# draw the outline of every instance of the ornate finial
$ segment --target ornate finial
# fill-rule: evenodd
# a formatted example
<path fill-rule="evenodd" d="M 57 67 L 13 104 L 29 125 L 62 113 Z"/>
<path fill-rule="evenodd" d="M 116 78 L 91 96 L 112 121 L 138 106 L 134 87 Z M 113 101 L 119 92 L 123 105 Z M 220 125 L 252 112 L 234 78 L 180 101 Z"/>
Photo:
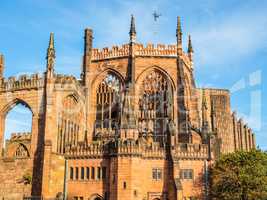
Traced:
<path fill-rule="evenodd" d="M 135 42 L 136 36 L 135 20 L 135 19 L 133 15 L 131 15 L 131 22 L 129 34 L 130 36 L 130 42 Z"/>
<path fill-rule="evenodd" d="M 3 77 L 4 65 L 4 55 L 0 54 L 0 78 Z"/>
<path fill-rule="evenodd" d="M 54 68 L 55 58 L 54 40 L 54 33 L 50 33 L 49 45 L 47 51 L 47 58 L 46 56 L 47 62 L 47 71 L 53 72 Z"/>
<path fill-rule="evenodd" d="M 191 35 L 189 35 L 188 38 L 188 53 L 193 53 L 193 51 L 194 53 L 191 39 Z"/>

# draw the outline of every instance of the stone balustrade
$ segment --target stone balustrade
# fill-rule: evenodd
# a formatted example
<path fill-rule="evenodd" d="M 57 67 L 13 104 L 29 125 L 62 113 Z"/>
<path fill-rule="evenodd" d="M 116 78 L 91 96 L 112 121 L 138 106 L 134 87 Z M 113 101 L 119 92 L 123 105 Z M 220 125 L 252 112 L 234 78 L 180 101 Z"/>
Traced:
<path fill-rule="evenodd" d="M 184 159 L 207 159 L 209 154 L 208 149 L 208 145 L 202 144 L 180 144 L 176 146 L 175 147 L 173 151 L 173 155 L 175 158 Z"/>
<path fill-rule="evenodd" d="M 106 145 L 102 144 L 91 144 L 87 146 L 82 146 L 73 148 L 68 151 L 65 156 L 69 158 L 78 158 L 76 157 L 83 158 L 95 157 L 114 156 L 136 156 L 141 157 L 145 159 L 163 159 L 166 157 L 166 153 L 165 149 L 157 145 L 156 143 L 149 146 L 144 145 L 137 143 L 134 141 L 124 141 L 126 142 L 119 141 L 115 141 L 110 144 Z M 172 151 L 174 158 L 187 159 L 208 159 L 208 146 L 203 144 L 178 144 Z"/>

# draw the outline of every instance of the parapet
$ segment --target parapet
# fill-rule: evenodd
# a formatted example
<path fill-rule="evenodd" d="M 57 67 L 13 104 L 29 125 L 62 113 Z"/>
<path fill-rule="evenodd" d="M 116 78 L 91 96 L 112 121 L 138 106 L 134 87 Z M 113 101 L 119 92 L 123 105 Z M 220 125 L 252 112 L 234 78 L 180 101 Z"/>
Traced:
<path fill-rule="evenodd" d="M 74 89 L 80 93 L 82 93 L 82 89 L 80 80 L 76 79 L 75 77 L 71 75 L 67 75 L 57 74 L 55 80 L 55 85 L 56 89 Z"/>
<path fill-rule="evenodd" d="M 209 154 L 208 150 L 208 146 L 204 144 L 190 144 L 183 143 L 176 145 L 174 151 L 174 156 L 175 158 L 184 159 L 208 159 Z"/>
<path fill-rule="evenodd" d="M 31 140 L 31 133 L 29 132 L 21 132 L 17 133 L 12 133 L 11 135 L 11 139 L 10 137 L 9 141 L 20 141 Z"/>
<path fill-rule="evenodd" d="M 146 146 L 148 145 L 141 144 L 133 140 L 123 141 L 118 140 L 112 142 L 108 144 L 99 143 L 95 144 L 94 143 L 87 146 L 83 145 L 79 145 L 68 150 L 65 156 L 70 159 L 73 158 L 92 158 L 110 156 L 136 157 L 139 157 L 145 159 L 166 159 L 166 153 L 165 148 L 161 147 L 156 143 L 152 143 L 152 145 Z M 204 144 L 178 144 L 173 151 L 173 157 L 181 159 L 208 159 L 208 146 Z"/>
<path fill-rule="evenodd" d="M 10 91 L 26 89 L 36 89 L 44 86 L 44 81 L 43 76 L 42 76 L 39 74 L 32 74 L 31 76 L 25 75 L 21 75 L 18 77 L 13 77 L 15 76 L 10 77 L 7 79 L 2 79 L 2 81 L 0 81 L 0 92 L 6 91 Z"/>
<path fill-rule="evenodd" d="M 172 57 L 177 57 L 177 46 L 175 45 L 156 44 L 158 45 L 151 44 L 148 44 L 145 46 L 142 44 L 137 43 L 134 47 L 134 55 L 137 56 L 148 56 L 155 57 L 153 56 Z M 114 58 L 118 58 L 125 57 L 129 56 L 129 44 L 125 44 L 121 46 L 113 46 L 112 48 L 94 49 L 92 51 L 92 61 L 102 60 Z"/>

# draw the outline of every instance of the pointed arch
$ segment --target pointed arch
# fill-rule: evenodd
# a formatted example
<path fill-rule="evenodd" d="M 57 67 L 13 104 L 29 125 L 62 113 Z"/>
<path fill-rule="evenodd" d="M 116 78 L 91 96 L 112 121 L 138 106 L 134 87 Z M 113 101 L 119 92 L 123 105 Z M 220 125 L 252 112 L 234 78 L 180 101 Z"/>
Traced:
<path fill-rule="evenodd" d="M 92 81 L 92 88 L 94 88 L 98 86 L 99 82 L 100 82 L 109 74 L 113 74 L 118 77 L 123 85 L 124 85 L 125 81 L 125 80 L 122 74 L 116 70 L 111 68 L 106 68 L 106 69 L 102 71 L 97 75 L 96 75 Z"/>
<path fill-rule="evenodd" d="M 18 143 L 18 145 L 14 153 L 14 157 L 19 158 L 31 157 L 30 156 L 30 154 L 28 148 L 22 143 Z"/>
<path fill-rule="evenodd" d="M 34 113 L 32 108 L 29 103 L 19 98 L 14 98 L 11 100 L 1 109 L 0 114 L 0 147 L 4 149 L 7 151 L 5 144 L 6 144 L 6 140 L 10 138 L 12 132 L 32 132 L 33 121 Z M 25 109 L 27 110 L 27 114 L 23 113 L 23 117 L 21 113 L 19 117 L 15 117 L 16 122 L 12 122 L 21 124 L 22 123 L 27 125 L 27 130 L 21 130 L 21 126 L 18 130 L 14 130 L 14 128 L 13 124 L 9 124 L 9 117 L 8 115 L 10 112 L 11 117 L 14 113 L 11 113 L 15 108 L 16 113 L 16 109 L 18 105 L 19 105 L 23 106 L 23 110 Z M 12 128 L 12 130 L 8 129 Z M 31 118 L 26 118 L 28 117 L 30 117 Z M 14 116 L 13 119 L 14 121 Z"/>
<path fill-rule="evenodd" d="M 33 116 L 34 116 L 34 113 L 30 105 L 25 101 L 19 98 L 15 98 L 13 99 L 5 105 L 1 111 L 1 114 L 5 117 L 11 109 L 12 110 L 16 105 L 20 104 L 24 106 L 30 110 Z"/>
<path fill-rule="evenodd" d="M 136 103 L 138 107 L 138 126 L 139 132 L 143 135 L 151 137 L 152 136 L 154 140 L 158 142 L 162 145 L 166 142 L 167 138 L 167 129 L 169 121 L 173 120 L 174 114 L 174 84 L 171 78 L 166 71 L 157 66 L 153 66 L 143 71 L 137 78 L 137 82 L 136 95 L 138 95 Z"/>
<path fill-rule="evenodd" d="M 98 194 L 94 194 L 90 196 L 88 200 L 103 200 L 104 198 Z"/>
<path fill-rule="evenodd" d="M 136 78 L 136 83 L 140 82 L 141 80 L 145 78 L 145 76 L 151 72 L 151 71 L 156 70 L 160 72 L 166 76 L 166 77 L 170 82 L 172 86 L 173 91 L 176 90 L 176 85 L 174 81 L 168 73 L 168 72 L 161 67 L 160 67 L 156 65 L 153 65 L 149 67 L 142 71 Z"/>
<path fill-rule="evenodd" d="M 124 81 L 122 77 L 115 72 L 115 70 L 107 70 L 99 76 L 97 81 L 94 83 L 96 84 L 92 92 L 95 96 L 93 106 L 95 109 L 95 136 L 108 137 L 114 135 L 116 130 L 117 130 L 120 123 L 121 108 L 122 96 L 124 85 Z"/>
<path fill-rule="evenodd" d="M 80 100 L 79 95 L 75 92 L 73 93 L 67 94 L 62 100 L 61 106 L 62 105 L 60 112 L 58 113 L 57 136 L 57 152 L 61 154 L 62 154 L 66 153 L 67 149 L 69 149 L 78 145 L 78 142 L 85 138 L 83 138 L 85 127 L 85 112 L 84 107 L 81 101 Z"/>

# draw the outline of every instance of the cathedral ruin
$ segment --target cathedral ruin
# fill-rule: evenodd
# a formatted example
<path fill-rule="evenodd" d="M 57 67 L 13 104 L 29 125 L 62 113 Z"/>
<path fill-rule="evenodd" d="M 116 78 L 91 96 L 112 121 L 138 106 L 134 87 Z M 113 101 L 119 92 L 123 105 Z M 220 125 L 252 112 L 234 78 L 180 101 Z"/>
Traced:
<path fill-rule="evenodd" d="M 188 38 L 188 48 L 185 52 L 182 47 L 183 40 L 180 18 L 177 19 L 176 36 L 176 45 L 158 45 L 149 44 L 145 46 L 136 41 L 137 35 L 134 18 L 132 15 L 129 34 L 129 43 L 102 49 L 93 49 L 93 31 L 85 28 L 83 64 L 80 79 L 70 75 L 57 74 L 55 62 L 56 56 L 53 33 L 51 33 L 46 57 L 47 61 L 45 74 L 22 75 L 18 77 L 4 77 L 4 55 L 0 57 L 0 199 L 57 199 L 80 200 L 180 200 L 207 199 L 209 166 L 222 154 L 239 150 L 249 151 L 255 147 L 255 134 L 230 108 L 230 91 L 225 89 L 197 88 L 194 76 L 194 53 L 190 36 Z M 5 119 L 8 112 L 19 103 L 25 106 L 32 112 L 32 130 L 28 133 L 14 133 L 5 142 Z"/>

